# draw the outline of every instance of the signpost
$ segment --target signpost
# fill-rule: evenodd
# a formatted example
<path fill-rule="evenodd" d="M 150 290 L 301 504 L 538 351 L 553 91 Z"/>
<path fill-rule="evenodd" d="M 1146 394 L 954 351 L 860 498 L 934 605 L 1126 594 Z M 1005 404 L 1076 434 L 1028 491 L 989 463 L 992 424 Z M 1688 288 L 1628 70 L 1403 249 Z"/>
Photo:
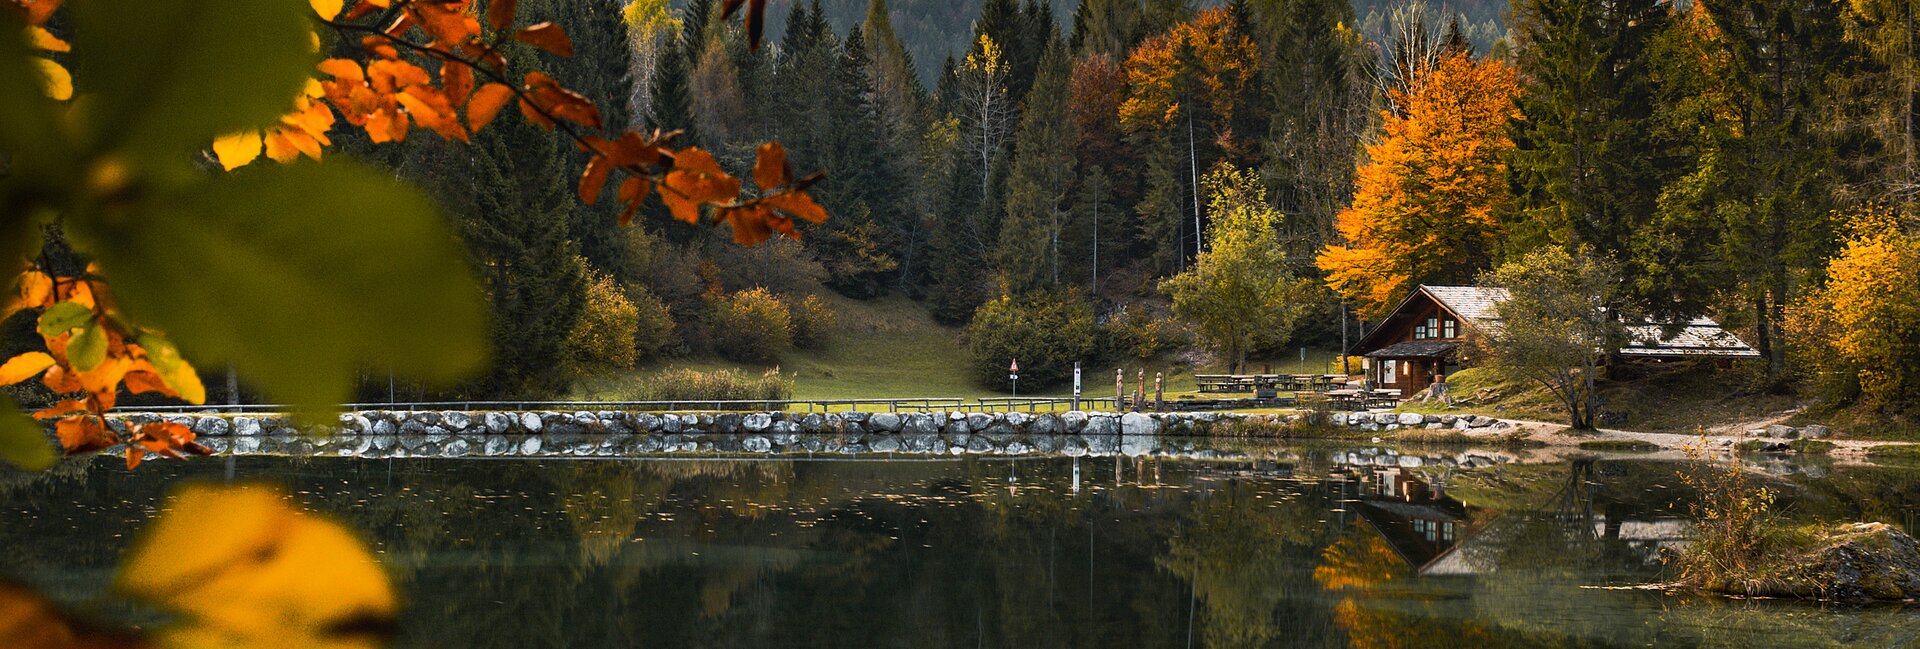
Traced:
<path fill-rule="evenodd" d="M 1010 363 L 1009 372 L 1009 378 L 1012 383 L 1012 396 L 1017 397 L 1017 384 L 1019 368 L 1016 358 Z"/>
<path fill-rule="evenodd" d="M 1082 375 L 1080 362 L 1076 361 L 1074 366 L 1073 375 L 1073 398 L 1071 410 L 1080 410 L 1080 399 L 1082 395 Z"/>

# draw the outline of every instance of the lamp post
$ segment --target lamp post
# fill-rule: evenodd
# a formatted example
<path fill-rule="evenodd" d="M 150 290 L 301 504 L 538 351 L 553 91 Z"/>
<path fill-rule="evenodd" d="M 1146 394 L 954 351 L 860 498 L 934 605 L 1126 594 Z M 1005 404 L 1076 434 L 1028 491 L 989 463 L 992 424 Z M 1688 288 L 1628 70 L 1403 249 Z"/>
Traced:
<path fill-rule="evenodd" d="M 1017 397 L 1017 386 L 1019 367 L 1016 359 L 1013 359 L 1009 368 L 1009 378 L 1012 384 L 1012 396 Z"/>

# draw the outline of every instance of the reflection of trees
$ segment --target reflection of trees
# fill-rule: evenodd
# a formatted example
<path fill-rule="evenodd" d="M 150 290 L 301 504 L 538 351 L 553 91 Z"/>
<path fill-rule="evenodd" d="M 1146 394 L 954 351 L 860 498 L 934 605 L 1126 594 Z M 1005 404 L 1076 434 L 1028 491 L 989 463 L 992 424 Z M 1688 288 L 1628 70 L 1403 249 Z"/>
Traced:
<path fill-rule="evenodd" d="M 1262 647 L 1284 634 L 1324 635 L 1326 616 L 1315 601 L 1302 595 L 1314 590 L 1302 567 L 1327 528 L 1321 522 L 1327 508 L 1325 500 L 1298 498 L 1277 503 L 1263 502 L 1256 495 L 1274 495 L 1270 484 L 1254 484 L 1235 480 L 1206 492 L 1187 508 L 1187 521 L 1168 541 L 1168 551 L 1156 563 L 1189 583 L 1194 595 L 1204 606 L 1201 612 L 1201 637 L 1207 647 Z"/>

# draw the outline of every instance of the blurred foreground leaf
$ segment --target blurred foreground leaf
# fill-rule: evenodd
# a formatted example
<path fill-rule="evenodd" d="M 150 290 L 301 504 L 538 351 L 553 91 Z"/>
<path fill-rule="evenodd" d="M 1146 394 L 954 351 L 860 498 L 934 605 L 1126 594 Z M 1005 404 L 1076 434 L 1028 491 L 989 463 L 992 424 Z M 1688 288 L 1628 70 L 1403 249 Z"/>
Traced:
<path fill-rule="evenodd" d="M 388 368 L 428 382 L 449 383 L 482 366 L 485 338 L 484 303 L 457 240 L 425 195 L 374 170 L 339 159 L 335 162 L 252 167 L 148 200 L 126 218 L 75 219 L 69 223 L 76 238 L 97 253 L 106 277 L 133 315 L 170 333 L 189 357 L 213 365 L 229 362 L 274 399 L 287 401 L 311 413 L 336 406 L 350 396 L 357 368 Z"/>
<path fill-rule="evenodd" d="M 0 459 L 26 470 L 39 471 L 51 466 L 57 458 L 41 425 L 20 411 L 20 407 L 12 398 L 0 395 Z"/>
<path fill-rule="evenodd" d="M 163 644 L 175 647 L 246 647 L 325 648 L 378 647 L 390 636 L 397 602 L 387 576 L 364 544 L 337 524 L 295 510 L 279 490 L 262 486 L 189 486 L 179 489 L 169 501 L 166 513 L 146 530 L 122 566 L 115 587 L 122 592 L 185 615 L 187 619 L 162 631 Z"/>

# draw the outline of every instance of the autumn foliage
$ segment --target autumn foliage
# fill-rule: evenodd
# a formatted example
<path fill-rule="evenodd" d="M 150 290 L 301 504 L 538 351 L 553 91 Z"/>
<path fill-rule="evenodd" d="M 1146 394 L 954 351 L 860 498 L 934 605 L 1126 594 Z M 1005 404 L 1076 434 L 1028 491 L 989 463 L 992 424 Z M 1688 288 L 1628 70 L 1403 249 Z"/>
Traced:
<path fill-rule="evenodd" d="M 1367 148 L 1368 161 L 1359 168 L 1353 204 L 1338 215 L 1335 227 L 1346 243 L 1326 246 L 1316 260 L 1334 291 L 1358 303 L 1364 315 L 1379 315 L 1416 284 L 1431 282 L 1466 282 L 1487 266 L 1499 248 L 1503 232 L 1500 218 L 1510 201 L 1506 157 L 1513 146 L 1507 123 L 1520 117 L 1512 101 L 1519 88 L 1512 67 L 1496 59 L 1475 60 L 1464 53 L 1442 57 L 1406 90 L 1395 94 L 1403 113 L 1384 112 L 1381 139 Z"/>
<path fill-rule="evenodd" d="M 1920 401 L 1920 370 L 1910 361 L 1920 357 L 1920 238 L 1903 230 L 1898 213 L 1878 207 L 1866 208 L 1853 215 L 1843 249 L 1826 265 L 1827 282 L 1790 306 L 1786 326 L 1804 344 L 1795 354 L 1833 398 L 1847 399 L 1859 394 L 1872 406 L 1893 411 L 1911 411 Z"/>
<path fill-rule="evenodd" d="M 501 47 L 509 37 L 555 56 L 571 57 L 574 48 L 562 27 L 547 21 L 516 29 L 517 1 L 485 2 L 484 23 L 473 0 L 424 2 L 403 0 L 310 0 L 323 23 L 344 38 L 357 36 L 368 61 L 332 57 L 317 64 L 318 78 L 309 83 L 280 124 L 260 132 L 246 131 L 216 139 L 213 149 L 222 166 L 232 170 L 264 155 L 284 164 L 304 155 L 319 160 L 337 112 L 350 125 L 363 128 L 374 143 L 404 141 L 413 128 L 425 128 L 446 139 L 463 141 L 492 122 L 511 103 L 530 122 L 567 133 L 591 158 L 578 184 L 581 200 L 594 205 L 612 184 L 616 200 L 622 203 L 621 223 L 628 224 L 645 200 L 657 191 L 676 219 L 697 224 L 703 207 L 712 207 L 714 220 L 731 226 L 736 242 L 752 246 L 777 233 L 798 239 L 794 218 L 823 223 L 826 212 L 805 192 L 820 176 L 796 177 L 787 164 L 784 149 L 772 142 L 761 146 L 753 174 L 758 195 L 742 197 L 742 182 L 721 169 L 711 154 L 696 147 L 672 148 L 678 132 L 606 132 L 599 108 L 540 69 L 516 74 Z M 756 0 L 748 10 L 748 29 L 757 43 L 764 1 Z M 433 72 L 412 62 L 422 57 L 438 62 Z M 744 3 L 736 0 L 726 3 L 729 14 Z"/>
<path fill-rule="evenodd" d="M 1225 143 L 1233 137 L 1230 126 L 1236 108 L 1233 102 L 1253 79 L 1259 57 L 1259 50 L 1250 39 L 1232 29 L 1232 18 L 1225 7 L 1203 10 L 1190 20 L 1178 24 L 1166 33 L 1150 37 L 1132 51 L 1126 62 L 1129 95 L 1119 107 L 1120 122 L 1130 130 L 1164 127 L 1183 117 L 1183 106 L 1188 102 L 1205 101 L 1213 132 Z M 1184 73 L 1197 77 L 1197 88 L 1183 89 L 1179 78 Z M 1202 96 L 1186 96 L 1182 90 Z"/>

